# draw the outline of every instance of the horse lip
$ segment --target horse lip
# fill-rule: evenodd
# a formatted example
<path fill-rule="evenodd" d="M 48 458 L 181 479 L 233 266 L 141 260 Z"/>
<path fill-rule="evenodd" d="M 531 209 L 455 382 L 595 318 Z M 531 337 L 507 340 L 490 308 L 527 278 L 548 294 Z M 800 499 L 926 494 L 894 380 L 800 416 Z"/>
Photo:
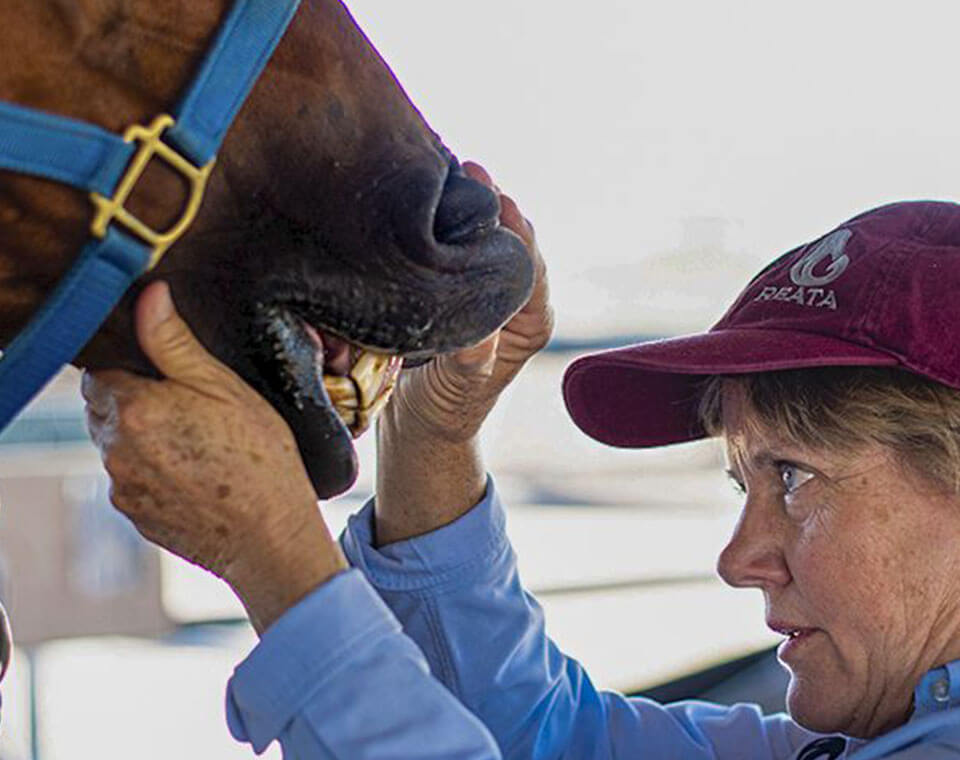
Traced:
<path fill-rule="evenodd" d="M 325 349 L 329 335 L 348 344 L 357 351 L 370 351 L 382 354 L 390 354 L 381 347 L 370 345 L 344 334 L 340 331 L 330 326 L 311 309 L 311 305 L 308 301 L 296 302 L 275 301 L 268 308 L 258 307 L 262 315 L 273 309 L 285 310 L 297 320 L 301 321 L 308 332 L 315 332 Z M 333 374 L 346 374 L 338 371 Z"/>
<path fill-rule="evenodd" d="M 256 337 L 259 344 L 264 378 L 276 383 L 278 392 L 302 411 L 306 402 L 326 407 L 331 405 L 322 382 L 323 347 L 313 340 L 307 327 L 308 322 L 295 310 L 281 304 L 259 307 L 257 322 L 260 332 Z"/>
<path fill-rule="evenodd" d="M 365 355 L 372 353 L 395 359 L 397 354 L 361 344 L 325 327 L 322 322 L 310 316 L 309 312 L 294 305 L 276 303 L 269 306 L 258 305 L 258 323 L 262 333 L 259 339 L 264 368 L 279 382 L 283 394 L 300 410 L 306 401 L 324 407 L 335 407 L 324 384 L 324 377 L 349 377 L 357 363 Z M 332 355 L 328 350 L 331 345 L 337 346 Z"/>

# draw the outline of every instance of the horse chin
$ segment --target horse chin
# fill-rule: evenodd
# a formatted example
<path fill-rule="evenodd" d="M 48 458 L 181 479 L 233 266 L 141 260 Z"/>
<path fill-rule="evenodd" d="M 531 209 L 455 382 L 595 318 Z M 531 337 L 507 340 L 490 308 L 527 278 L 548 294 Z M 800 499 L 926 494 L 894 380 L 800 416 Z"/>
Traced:
<path fill-rule="evenodd" d="M 296 439 L 305 465 L 318 496 L 328 498 L 342 493 L 354 483 L 357 475 L 357 463 L 352 441 L 368 429 L 391 395 L 402 365 L 401 358 L 369 351 L 331 333 L 294 306 L 276 303 L 270 305 L 258 304 L 252 324 L 253 332 L 251 341 L 254 370 L 249 380 L 286 420 Z"/>
<path fill-rule="evenodd" d="M 355 484 L 359 469 L 358 461 L 351 434 L 339 415 L 332 407 L 312 404 L 300 408 L 284 399 L 275 399 L 273 405 L 289 425 L 299 448 L 307 473 L 319 499 L 328 499 L 344 493 Z"/>
<path fill-rule="evenodd" d="M 317 496 L 322 499 L 332 498 L 348 490 L 355 483 L 358 473 L 358 462 L 353 443 L 354 436 L 344 420 L 335 408 L 324 386 L 322 374 L 315 370 L 304 370 L 296 382 L 303 382 L 302 387 L 291 385 L 291 378 L 274 363 L 265 367 L 261 362 L 257 370 L 245 378 L 274 408 L 288 424 L 300 451 L 300 455 Z"/>

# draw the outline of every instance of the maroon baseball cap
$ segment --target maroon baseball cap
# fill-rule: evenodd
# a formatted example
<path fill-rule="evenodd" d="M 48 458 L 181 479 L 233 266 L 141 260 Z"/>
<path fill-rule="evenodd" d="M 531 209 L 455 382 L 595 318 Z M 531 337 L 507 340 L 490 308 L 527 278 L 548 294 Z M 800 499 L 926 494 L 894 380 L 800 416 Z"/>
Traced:
<path fill-rule="evenodd" d="M 716 325 L 704 333 L 644 343 L 581 357 L 567 367 L 563 387 L 567 408 L 576 424 L 592 438 L 619 447 L 650 447 L 702 438 L 706 434 L 697 415 L 704 382 L 710 376 L 829 366 L 873 366 L 900 367 L 955 388 L 960 388 L 960 205 L 941 202 L 907 202 L 883 206 L 853 218 L 825 236 L 778 258 L 754 278 Z"/>

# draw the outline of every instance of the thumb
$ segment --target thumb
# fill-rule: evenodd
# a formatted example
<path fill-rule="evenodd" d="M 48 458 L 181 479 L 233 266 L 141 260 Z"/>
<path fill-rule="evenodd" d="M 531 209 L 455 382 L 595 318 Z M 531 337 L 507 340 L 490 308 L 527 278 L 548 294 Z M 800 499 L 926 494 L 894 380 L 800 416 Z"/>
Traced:
<path fill-rule="evenodd" d="M 451 363 L 461 375 L 468 376 L 483 377 L 491 374 L 496 358 L 500 335 L 499 331 L 473 346 L 469 347 L 448 355 Z"/>
<path fill-rule="evenodd" d="M 220 373 L 233 374 L 208 353 L 176 311 L 167 283 L 158 281 L 146 286 L 137 303 L 135 315 L 137 337 L 143 351 L 161 373 L 167 377 L 202 390 L 209 390 L 209 385 Z"/>

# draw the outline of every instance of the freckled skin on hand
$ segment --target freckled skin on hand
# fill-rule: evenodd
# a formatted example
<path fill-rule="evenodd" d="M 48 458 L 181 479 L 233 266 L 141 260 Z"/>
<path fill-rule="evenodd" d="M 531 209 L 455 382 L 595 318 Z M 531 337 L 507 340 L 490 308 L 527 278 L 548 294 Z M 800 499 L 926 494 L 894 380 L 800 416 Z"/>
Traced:
<path fill-rule="evenodd" d="M 259 530 L 289 533 L 288 523 L 301 520 L 289 511 L 302 506 L 314 510 L 315 506 L 289 431 L 282 419 L 258 397 L 255 402 L 245 397 L 253 392 L 244 387 L 242 400 L 214 401 L 175 385 L 145 384 L 136 412 L 123 418 L 137 427 L 128 429 L 121 420 L 113 432 L 115 504 L 133 520 L 146 537 L 220 575 L 234 561 L 248 537 Z M 292 469 L 290 489 L 278 488 L 274 481 L 277 473 Z M 248 474 L 241 485 L 234 481 L 237 471 Z M 275 500 L 280 508 L 268 508 Z"/>
<path fill-rule="evenodd" d="M 133 482 L 124 486 L 125 495 L 130 499 L 139 501 L 149 494 L 149 489 L 143 484 Z"/>
<path fill-rule="evenodd" d="M 88 404 L 88 424 L 111 480 L 111 500 L 147 539 L 224 579 L 241 599 L 255 628 L 261 632 L 306 594 L 348 567 L 341 549 L 331 535 L 318 508 L 316 494 L 287 423 L 260 395 L 207 353 L 175 311 L 165 284 L 153 283 L 141 295 L 137 329 L 144 351 L 167 378 L 159 381 L 116 370 L 84 376 L 83 392 Z"/>

